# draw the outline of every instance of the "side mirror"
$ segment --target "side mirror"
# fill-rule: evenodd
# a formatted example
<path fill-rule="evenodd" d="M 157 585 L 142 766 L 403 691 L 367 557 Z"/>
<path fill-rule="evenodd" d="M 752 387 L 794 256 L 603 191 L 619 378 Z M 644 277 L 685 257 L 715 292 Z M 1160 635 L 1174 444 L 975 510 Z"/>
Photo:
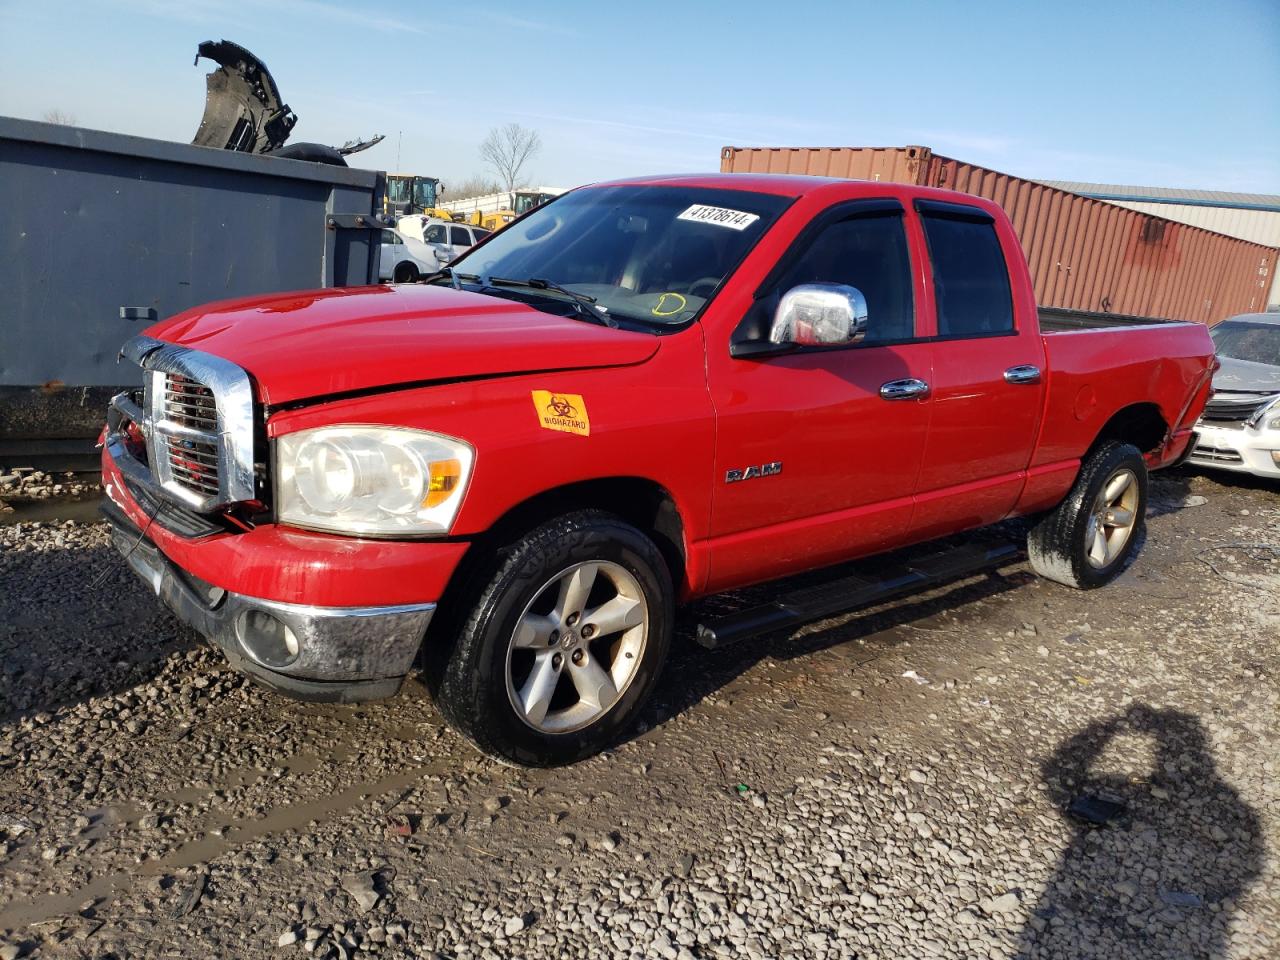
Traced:
<path fill-rule="evenodd" d="M 831 283 L 812 283 L 796 286 L 783 295 L 779 303 L 769 335 L 769 342 L 776 345 L 821 346 L 856 344 L 865 338 L 869 313 L 864 296 L 856 287 Z"/>

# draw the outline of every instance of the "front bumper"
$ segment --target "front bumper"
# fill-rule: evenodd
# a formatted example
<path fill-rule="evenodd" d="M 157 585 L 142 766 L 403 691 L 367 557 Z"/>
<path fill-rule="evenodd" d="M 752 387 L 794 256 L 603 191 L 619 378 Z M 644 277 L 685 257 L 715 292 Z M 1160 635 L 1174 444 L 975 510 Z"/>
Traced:
<path fill-rule="evenodd" d="M 269 687 L 308 700 L 355 702 L 395 695 L 412 665 L 436 606 L 432 603 L 355 607 L 319 607 L 265 600 L 223 590 L 178 568 L 114 503 L 106 502 L 101 509 L 112 526 L 112 543 L 142 580 L 183 621 L 218 646 L 233 666 Z M 282 624 L 294 637 L 292 660 L 286 664 L 274 659 Z"/>
<path fill-rule="evenodd" d="M 1280 451 L 1280 430 L 1247 426 L 1243 424 L 1231 427 L 1216 426 L 1202 421 L 1196 425 L 1196 437 L 1188 462 L 1197 466 L 1241 472 L 1263 477 L 1280 479 L 1280 463 L 1276 458 Z"/>

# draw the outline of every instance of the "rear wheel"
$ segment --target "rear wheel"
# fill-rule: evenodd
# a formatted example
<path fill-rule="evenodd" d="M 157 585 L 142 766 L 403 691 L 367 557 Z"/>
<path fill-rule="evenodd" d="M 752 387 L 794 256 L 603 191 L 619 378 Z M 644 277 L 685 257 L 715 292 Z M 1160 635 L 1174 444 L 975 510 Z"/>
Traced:
<path fill-rule="evenodd" d="M 419 280 L 420 275 L 416 265 L 408 262 L 402 262 L 396 266 L 393 275 L 394 282 L 399 283 L 413 283 Z"/>
<path fill-rule="evenodd" d="M 605 512 L 585 511 L 564 516 L 531 532 L 502 552 L 505 560 L 481 592 L 445 663 L 435 692 L 445 718 L 486 753 L 504 761 L 533 766 L 552 766 L 587 757 L 609 745 L 630 726 L 655 684 L 669 648 L 673 615 L 673 592 L 669 574 L 656 546 L 640 531 Z"/>
<path fill-rule="evenodd" d="M 1088 589 L 1106 584 L 1121 572 L 1138 545 L 1145 527 L 1148 475 L 1141 453 L 1133 445 L 1112 442 L 1102 445 L 1087 457 L 1070 492 L 1058 507 L 1041 517 L 1032 528 L 1028 540 L 1029 563 L 1039 575 L 1074 588 Z"/>

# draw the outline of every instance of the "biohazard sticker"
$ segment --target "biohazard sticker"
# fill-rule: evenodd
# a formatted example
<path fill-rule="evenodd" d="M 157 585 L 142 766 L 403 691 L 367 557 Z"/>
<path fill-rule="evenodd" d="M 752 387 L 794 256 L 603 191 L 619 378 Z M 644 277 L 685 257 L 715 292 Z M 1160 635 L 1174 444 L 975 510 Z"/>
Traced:
<path fill-rule="evenodd" d="M 677 219 L 687 221 L 717 225 L 739 231 L 744 230 L 759 219 L 758 215 L 731 209 L 699 204 L 694 204 L 678 215 Z"/>
<path fill-rule="evenodd" d="M 541 426 L 546 429 L 588 436 L 590 432 L 590 423 L 585 403 L 581 395 L 536 390 L 531 392 L 532 399 Z"/>

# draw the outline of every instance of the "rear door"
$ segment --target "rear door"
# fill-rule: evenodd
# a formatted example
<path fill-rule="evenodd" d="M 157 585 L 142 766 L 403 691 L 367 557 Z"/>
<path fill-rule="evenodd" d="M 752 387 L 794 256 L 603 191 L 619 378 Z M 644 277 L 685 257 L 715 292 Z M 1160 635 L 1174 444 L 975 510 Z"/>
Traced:
<path fill-rule="evenodd" d="M 895 199 L 845 202 L 820 213 L 794 243 L 760 291 L 743 324 L 767 331 L 780 296 L 797 285 L 816 282 L 848 284 L 862 291 L 868 308 L 868 333 L 860 344 L 752 358 L 731 356 L 727 343 L 708 344 L 708 378 L 717 418 L 709 589 L 713 591 L 826 564 L 900 543 L 908 533 L 917 476 L 924 451 L 930 405 L 925 393 L 886 396 L 885 385 L 915 381 L 929 383 L 931 344 L 917 337 L 916 308 L 924 288 L 913 259 L 903 208 Z"/>
<path fill-rule="evenodd" d="M 998 521 L 1012 510 L 1022 490 L 1042 414 L 1045 356 L 1032 297 L 1015 297 L 1007 262 L 1022 254 L 1011 228 L 980 208 L 966 204 L 919 200 L 915 204 L 928 253 L 927 274 L 935 332 L 933 357 L 931 426 L 917 487 L 917 507 L 912 523 L 913 539 L 924 539 Z"/>

